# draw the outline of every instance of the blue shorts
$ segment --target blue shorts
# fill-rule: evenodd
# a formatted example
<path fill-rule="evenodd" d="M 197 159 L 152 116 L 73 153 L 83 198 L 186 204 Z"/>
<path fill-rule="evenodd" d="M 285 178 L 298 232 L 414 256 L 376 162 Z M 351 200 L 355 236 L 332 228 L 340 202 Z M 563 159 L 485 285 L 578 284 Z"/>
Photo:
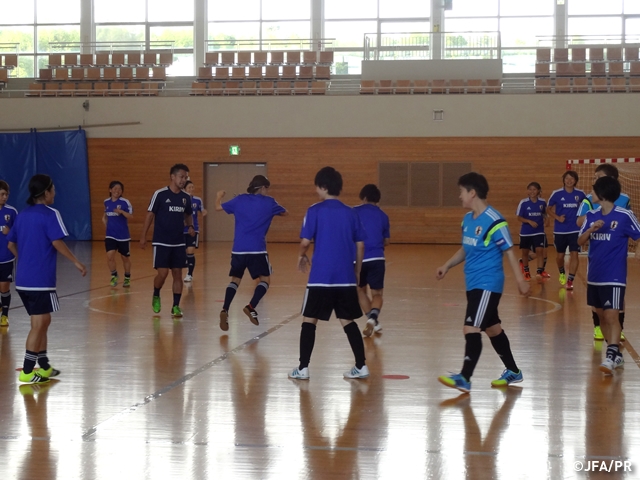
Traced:
<path fill-rule="evenodd" d="M 0 263 L 0 283 L 9 282 L 13 282 L 14 276 L 14 267 L 15 261 L 11 261 L 6 263 Z"/>
<path fill-rule="evenodd" d="M 611 309 L 620 310 L 624 309 L 625 286 L 605 285 L 597 285 L 587 284 L 587 304 L 595 308 L 606 310 Z"/>
<path fill-rule="evenodd" d="M 29 316 L 37 315 L 41 315 L 53 312 L 58 311 L 59 305 L 57 294 L 55 290 L 44 291 L 22 290 L 17 290 L 17 291 Z"/>
<path fill-rule="evenodd" d="M 123 256 L 127 257 L 130 256 L 130 241 L 122 241 L 116 240 L 112 238 L 105 238 L 105 247 L 107 252 L 116 250 Z"/>
<path fill-rule="evenodd" d="M 257 254 L 231 254 L 231 268 L 229 274 L 230 277 L 242 278 L 244 274 L 245 269 L 248 269 L 253 280 L 262 276 L 271 276 L 272 270 L 267 253 L 259 253 Z"/>
<path fill-rule="evenodd" d="M 538 248 L 546 248 L 546 238 L 545 234 L 541 233 L 542 234 L 524 236 L 520 235 L 520 246 L 519 244 L 521 250 L 530 250 L 534 251 Z"/>
<path fill-rule="evenodd" d="M 502 294 L 486 290 L 474 289 L 466 292 L 467 300 L 467 307 L 464 325 L 480 328 L 483 331 L 492 326 L 501 323 L 498 313 L 498 305 Z"/>
<path fill-rule="evenodd" d="M 385 260 L 374 260 L 368 261 L 362 263 L 358 287 L 364 287 L 368 286 L 373 290 L 382 290 L 384 287 L 384 279 L 386 266 L 385 264 Z"/>
<path fill-rule="evenodd" d="M 171 247 L 156 245 L 154 248 L 154 269 L 165 268 L 171 269 L 178 268 L 186 268 L 187 262 L 186 250 L 184 246 Z"/>
<path fill-rule="evenodd" d="M 570 252 L 580 252 L 580 247 L 578 244 L 578 239 L 579 235 L 576 231 L 575 233 L 562 234 L 556 233 L 554 235 L 554 245 L 558 253 L 565 253 L 568 247 Z"/>
<path fill-rule="evenodd" d="M 355 286 L 352 287 L 307 287 L 303 302 L 302 315 L 307 318 L 317 319 L 327 321 L 334 310 L 338 319 L 349 320 L 354 320 L 361 317 L 363 314 L 359 303 L 357 290 Z"/>
<path fill-rule="evenodd" d="M 194 236 L 189 235 L 191 234 L 186 233 L 184 234 L 186 246 L 186 248 L 193 247 L 198 248 L 199 246 L 199 234 L 197 231 Z"/>

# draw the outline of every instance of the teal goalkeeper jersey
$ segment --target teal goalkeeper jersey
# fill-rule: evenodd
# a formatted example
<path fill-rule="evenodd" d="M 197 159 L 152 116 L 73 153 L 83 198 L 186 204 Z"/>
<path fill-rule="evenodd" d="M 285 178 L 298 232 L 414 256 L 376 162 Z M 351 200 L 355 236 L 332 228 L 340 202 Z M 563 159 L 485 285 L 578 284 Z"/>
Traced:
<path fill-rule="evenodd" d="M 503 252 L 513 246 L 507 223 L 500 213 L 489 205 L 477 218 L 473 219 L 473 212 L 466 213 L 462 223 L 462 243 L 465 253 L 465 263 L 464 270 L 467 291 L 478 289 L 499 293 L 503 292 L 504 285 Z"/>

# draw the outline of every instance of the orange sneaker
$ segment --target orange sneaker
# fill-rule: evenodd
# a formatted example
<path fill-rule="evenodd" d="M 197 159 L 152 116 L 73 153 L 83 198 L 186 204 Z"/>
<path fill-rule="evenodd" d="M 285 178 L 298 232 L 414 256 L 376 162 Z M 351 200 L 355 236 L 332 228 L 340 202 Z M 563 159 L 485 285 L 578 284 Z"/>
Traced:
<path fill-rule="evenodd" d="M 525 281 L 530 281 L 531 279 L 531 277 L 530 272 L 524 272 L 524 277 Z"/>
<path fill-rule="evenodd" d="M 541 277 L 546 279 L 551 278 L 550 274 L 549 274 L 545 271 L 543 271 L 540 275 Z"/>

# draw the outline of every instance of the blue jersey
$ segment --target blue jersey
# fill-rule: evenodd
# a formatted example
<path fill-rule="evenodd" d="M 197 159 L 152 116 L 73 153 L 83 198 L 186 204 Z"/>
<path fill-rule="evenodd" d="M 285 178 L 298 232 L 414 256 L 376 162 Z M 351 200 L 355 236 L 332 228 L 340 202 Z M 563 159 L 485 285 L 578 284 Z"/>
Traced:
<path fill-rule="evenodd" d="M 378 206 L 371 204 L 365 204 L 354 207 L 366 232 L 367 239 L 365 243 L 364 261 L 380 260 L 384 260 L 384 249 L 385 239 L 390 239 L 390 233 L 389 218 Z"/>
<path fill-rule="evenodd" d="M 120 214 L 116 213 L 117 209 L 133 214 L 132 204 L 126 199 L 121 197 L 114 201 L 110 198 L 105 199 L 104 203 L 105 209 L 105 214 L 107 219 L 106 234 L 106 238 L 110 238 L 119 241 L 130 241 L 130 236 L 127 218 Z"/>
<path fill-rule="evenodd" d="M 576 222 L 578 210 L 582 202 L 586 197 L 583 191 L 575 188 L 570 193 L 563 188 L 554 191 L 551 196 L 548 203 L 549 207 L 555 207 L 555 213 L 558 217 L 564 214 L 565 218 L 564 222 L 554 221 L 554 233 L 564 234 L 575 233 L 581 231 Z"/>
<path fill-rule="evenodd" d="M 55 209 L 42 204 L 38 204 L 25 208 L 17 217 L 13 229 L 9 232 L 8 240 L 16 244 L 18 252 L 16 275 L 16 290 L 33 290 L 40 291 L 55 290 L 56 284 L 56 272 L 57 252 L 52 243 L 67 236 L 68 234 L 59 212 Z"/>
<path fill-rule="evenodd" d="M 234 240 L 232 250 L 232 254 L 247 254 L 266 253 L 266 235 L 271 224 L 273 217 L 287 211 L 276 202 L 274 198 L 259 194 L 250 194 L 246 193 L 237 196 L 221 205 L 224 211 L 235 216 L 235 223 Z"/>
<path fill-rule="evenodd" d="M 530 224 L 522 222 L 520 233 L 521 236 L 531 236 L 540 234 L 544 234 L 544 223 L 546 212 L 546 202 L 544 199 L 538 198 L 536 202 L 531 201 L 529 198 L 522 199 L 518 206 L 516 214 L 520 217 L 536 222 L 538 226 L 534 228 Z"/>
<path fill-rule="evenodd" d="M 193 225 L 195 232 L 199 232 L 198 212 L 202 212 L 203 208 L 202 199 L 196 196 L 192 196 L 191 199 L 192 215 Z M 189 233 L 188 226 L 185 226 L 184 231 L 185 234 Z"/>
<path fill-rule="evenodd" d="M 464 270 L 467 291 L 478 289 L 486 290 L 497 293 L 502 293 L 504 287 L 503 252 L 513 246 L 507 223 L 499 212 L 489 205 L 477 218 L 473 219 L 473 212 L 466 213 L 462 223 L 462 243 L 465 253 L 465 263 Z"/>
<path fill-rule="evenodd" d="M 605 215 L 600 208 L 588 212 L 584 223 L 579 234 L 584 233 L 595 221 L 601 220 L 605 223 L 601 228 L 589 235 L 589 261 L 587 273 L 587 283 L 595 285 L 611 285 L 626 286 L 627 266 L 628 238 L 635 240 L 640 239 L 640 226 L 636 218 L 631 211 L 619 207 L 615 207 L 610 213 Z"/>
<path fill-rule="evenodd" d="M 155 213 L 155 220 L 152 244 L 171 247 L 185 246 L 184 234 L 185 220 L 185 215 L 192 215 L 190 195 L 182 191 L 175 193 L 171 191 L 169 187 L 165 187 L 156 191 L 151 200 L 148 211 Z"/>
<path fill-rule="evenodd" d="M 596 203 L 595 207 L 592 200 L 592 196 L 590 193 L 582 202 L 578 211 L 578 217 L 585 215 L 590 211 L 594 209 L 599 207 Z M 618 199 L 614 202 L 614 206 L 618 206 L 630 210 L 630 204 L 631 204 L 629 196 L 625 193 L 621 193 Z"/>
<path fill-rule="evenodd" d="M 8 249 L 8 242 L 7 235 L 2 233 L 2 227 L 6 226 L 10 229 L 13 227 L 18 211 L 13 207 L 6 204 L 0 208 L 0 263 L 8 263 L 13 261 L 15 257 Z"/>
<path fill-rule="evenodd" d="M 355 210 L 336 199 L 328 199 L 309 207 L 306 213 L 299 238 L 314 241 L 314 248 L 309 279 L 307 285 L 315 287 L 335 287 L 356 286 L 356 278 L 354 264 L 356 257 L 356 242 L 365 242 L 366 234 L 358 215 Z"/>

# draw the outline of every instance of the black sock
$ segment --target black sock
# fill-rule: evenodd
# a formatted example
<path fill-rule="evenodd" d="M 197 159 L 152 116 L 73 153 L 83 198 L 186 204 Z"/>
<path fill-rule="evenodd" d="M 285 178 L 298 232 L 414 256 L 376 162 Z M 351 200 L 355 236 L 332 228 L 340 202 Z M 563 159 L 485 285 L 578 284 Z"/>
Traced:
<path fill-rule="evenodd" d="M 623 329 L 625 317 L 625 312 L 621 311 L 619 313 L 619 321 L 621 328 L 622 329 Z"/>
<path fill-rule="evenodd" d="M 593 311 L 592 312 L 592 316 L 594 328 L 600 326 L 600 320 L 598 315 L 597 312 Z"/>
<path fill-rule="evenodd" d="M 255 308 L 267 292 L 269 285 L 265 282 L 259 282 L 254 291 L 253 296 L 250 301 L 250 307 Z"/>
<path fill-rule="evenodd" d="M 181 299 L 181 294 L 179 293 L 173 293 L 173 305 L 178 307 Z"/>
<path fill-rule="evenodd" d="M 160 295 L 160 290 L 161 289 L 153 287 L 155 288 L 154 289 L 153 296 L 155 297 L 159 297 Z"/>
<path fill-rule="evenodd" d="M 568 276 L 568 281 L 574 282 L 573 281 L 575 278 L 575 274 L 571 274 L 571 272 Z"/>
<path fill-rule="evenodd" d="M 113 270 L 115 271 L 111 271 L 111 275 L 114 276 L 118 276 L 117 271 L 118 270 Z"/>
<path fill-rule="evenodd" d="M 490 338 L 493 347 L 507 369 L 516 373 L 520 371 L 516 364 L 510 347 L 510 343 L 506 334 L 504 330 L 498 335 Z"/>
<path fill-rule="evenodd" d="M 38 353 L 26 350 L 24 359 L 23 368 L 23 372 L 27 374 L 31 373 L 35 366 L 36 362 L 38 358 Z"/>
<path fill-rule="evenodd" d="M 564 267 L 560 267 L 559 272 L 561 274 L 565 274 L 565 269 Z"/>
<path fill-rule="evenodd" d="M 470 380 L 481 354 L 482 348 L 482 339 L 480 333 L 469 333 L 465 335 L 466 346 L 465 344 L 465 356 L 461 373 L 464 378 L 468 381 Z"/>
<path fill-rule="evenodd" d="M 299 369 L 307 368 L 309 364 L 315 341 L 316 325 L 308 322 L 303 322 L 301 327 L 300 342 L 300 348 Z"/>
<path fill-rule="evenodd" d="M 187 257 L 188 275 L 192 276 L 195 266 L 196 259 L 194 254 L 189 255 L 187 253 Z"/>
<path fill-rule="evenodd" d="M 543 272 L 543 268 L 537 268 L 537 275 L 539 275 Z"/>
<path fill-rule="evenodd" d="M 129 273 L 125 273 L 124 276 L 125 278 L 129 278 L 130 280 L 131 274 Z"/>
<path fill-rule="evenodd" d="M 524 269 L 525 272 L 528 273 L 530 272 L 530 270 L 529 266 L 525 266 Z"/>
<path fill-rule="evenodd" d="M 613 360 L 618 356 L 620 355 L 619 346 L 616 344 L 611 344 L 607 347 L 606 354 L 606 358 L 609 358 Z"/>
<path fill-rule="evenodd" d="M 38 352 L 38 358 L 37 362 L 40 367 L 46 370 L 50 368 L 50 365 L 46 349 L 42 351 Z"/>
<path fill-rule="evenodd" d="M 377 324 L 378 321 L 378 317 L 380 312 L 380 309 L 372 308 L 368 315 L 368 318 L 371 318 L 375 320 Z"/>
<path fill-rule="evenodd" d="M 236 293 L 239 285 L 234 282 L 231 282 L 227 287 L 226 289 L 224 302 L 223 306 L 223 310 L 224 310 L 228 311 L 231 303 Z"/>
<path fill-rule="evenodd" d="M 2 308 L 2 315 L 7 316 L 8 316 L 9 306 L 10 308 L 11 297 L 11 293 L 12 292 L 9 291 L 5 292 L 1 292 L 0 295 L 0 301 Z"/>
<path fill-rule="evenodd" d="M 343 328 L 346 334 L 348 339 L 355 358 L 355 364 L 356 368 L 361 369 L 365 364 L 365 355 L 363 339 L 356 322 L 351 322 Z"/>

